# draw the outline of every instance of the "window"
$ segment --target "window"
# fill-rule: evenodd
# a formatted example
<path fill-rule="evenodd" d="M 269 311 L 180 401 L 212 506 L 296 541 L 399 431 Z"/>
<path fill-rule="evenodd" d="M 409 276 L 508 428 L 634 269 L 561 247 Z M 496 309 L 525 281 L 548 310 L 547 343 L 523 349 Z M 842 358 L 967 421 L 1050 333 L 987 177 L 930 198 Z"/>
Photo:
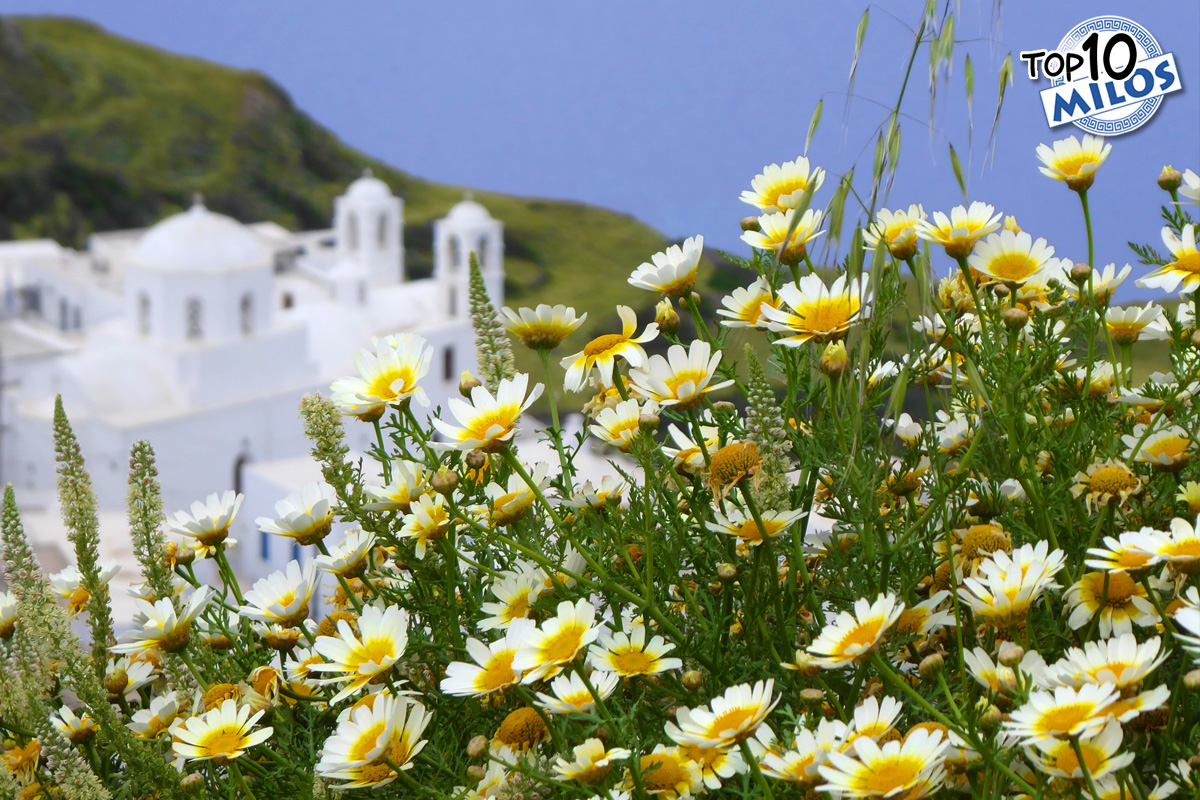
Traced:
<path fill-rule="evenodd" d="M 82 311 L 80 306 L 74 306 L 72 313 L 72 327 L 77 330 L 82 327 Z"/>
<path fill-rule="evenodd" d="M 301 548 L 299 544 L 293 542 L 292 549 L 292 559 L 299 562 L 301 558 Z"/>
<path fill-rule="evenodd" d="M 461 257 L 458 237 L 451 235 L 448 240 L 449 258 L 450 266 L 455 269 L 461 267 Z"/>
<path fill-rule="evenodd" d="M 358 237 L 357 218 L 353 213 L 347 215 L 346 229 L 347 249 L 351 252 L 358 250 Z"/>
<path fill-rule="evenodd" d="M 243 335 L 249 335 L 253 333 L 254 327 L 254 299 L 252 294 L 248 292 L 241 297 L 240 304 L 240 317 L 241 331 Z"/>
<path fill-rule="evenodd" d="M 478 263 L 481 270 L 485 267 L 486 238 L 481 238 L 478 242 L 475 251 Z"/>
<path fill-rule="evenodd" d="M 60 330 L 64 331 L 68 330 L 69 304 L 66 298 L 60 298 L 59 307 L 59 324 Z"/>
<path fill-rule="evenodd" d="M 457 287 L 453 286 L 450 286 L 448 296 L 448 313 L 452 316 L 457 314 Z"/>
<path fill-rule="evenodd" d="M 148 294 L 144 291 L 139 293 L 138 298 L 138 330 L 141 335 L 149 335 L 151 332 L 151 300 Z"/>
<path fill-rule="evenodd" d="M 185 312 L 185 330 L 186 338 L 190 340 L 199 340 L 203 338 L 203 316 L 202 303 L 199 298 L 192 297 L 186 301 Z"/>
<path fill-rule="evenodd" d="M 260 559 L 264 562 L 268 562 L 270 558 L 270 534 L 265 531 L 260 531 Z"/>
<path fill-rule="evenodd" d="M 444 380 L 448 381 L 452 380 L 455 376 L 454 352 L 452 346 L 447 346 L 443 352 L 443 372 Z"/>
<path fill-rule="evenodd" d="M 386 214 L 382 214 L 378 217 L 377 224 L 377 243 L 379 248 L 382 249 L 386 247 L 387 243 L 387 218 Z"/>

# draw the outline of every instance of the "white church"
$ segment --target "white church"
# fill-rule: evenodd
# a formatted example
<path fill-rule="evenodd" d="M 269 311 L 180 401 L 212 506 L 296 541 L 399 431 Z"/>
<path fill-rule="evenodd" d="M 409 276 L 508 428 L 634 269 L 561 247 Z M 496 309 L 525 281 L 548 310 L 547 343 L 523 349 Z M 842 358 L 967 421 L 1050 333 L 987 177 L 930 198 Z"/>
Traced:
<path fill-rule="evenodd" d="M 51 427 L 54 396 L 61 394 L 86 456 L 105 520 L 120 528 L 124 515 L 129 447 L 139 439 L 149 439 L 156 450 L 166 512 L 182 509 L 209 493 L 235 488 L 248 494 L 235 528 L 244 572 L 259 576 L 285 563 L 294 553 L 271 551 L 252 526 L 255 515 L 272 515 L 273 503 L 318 476 L 297 415 L 298 401 L 305 392 L 328 392 L 334 378 L 355 374 L 354 354 L 377 337 L 399 332 L 419 333 L 436 350 L 424 385 L 434 408 L 456 394 L 461 371 L 475 368 L 474 337 L 468 314 L 468 253 L 476 252 L 494 304 L 503 303 L 503 224 L 468 197 L 434 223 L 434 271 L 430 278 L 406 280 L 402 200 L 368 171 L 334 201 L 332 229 L 292 232 L 270 221 L 246 225 L 206 207 L 199 197 L 189 209 L 145 229 L 93 234 L 82 252 L 46 240 L 0 242 L 3 307 L 0 311 L 0 481 L 13 483 L 24 515 L 47 529 L 42 538 L 55 538 L 55 474 Z M 362 452 L 374 438 L 373 427 L 347 419 L 350 448 Z"/>

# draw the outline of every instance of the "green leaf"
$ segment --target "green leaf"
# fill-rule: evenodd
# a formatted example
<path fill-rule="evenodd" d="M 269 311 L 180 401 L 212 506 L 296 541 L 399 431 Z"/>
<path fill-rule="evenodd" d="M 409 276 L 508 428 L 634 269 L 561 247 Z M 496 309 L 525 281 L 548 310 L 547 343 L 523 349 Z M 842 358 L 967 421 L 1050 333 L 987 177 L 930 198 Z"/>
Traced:
<path fill-rule="evenodd" d="M 964 76 L 969 114 L 973 107 L 974 79 L 973 64 L 969 53 L 965 56 L 964 69 Z"/>
<path fill-rule="evenodd" d="M 818 103 L 811 118 L 806 137 L 804 151 L 806 155 L 812 140 L 818 127 L 821 117 L 823 105 L 823 98 Z"/>
<path fill-rule="evenodd" d="M 1007 86 L 1012 84 L 1013 78 L 1012 58 L 1010 52 L 1006 57 L 1000 70 L 997 102 L 991 132 L 989 138 L 990 143 L 994 145 L 995 137 L 998 126 L 1002 104 L 1004 99 Z"/>
<path fill-rule="evenodd" d="M 843 223 L 845 202 L 850 191 L 853 169 L 842 177 L 828 207 L 828 229 L 829 237 L 836 241 L 840 240 Z"/>
<path fill-rule="evenodd" d="M 964 175 L 960 161 L 956 151 L 952 143 L 949 146 L 951 161 L 956 180 L 963 194 L 965 200 L 967 197 L 967 191 L 965 183 Z"/>
<path fill-rule="evenodd" d="M 854 80 L 861 50 L 865 37 L 869 15 L 869 7 L 864 11 L 859 23 L 856 35 L 856 42 L 855 49 L 849 76 L 849 85 L 853 85 Z"/>

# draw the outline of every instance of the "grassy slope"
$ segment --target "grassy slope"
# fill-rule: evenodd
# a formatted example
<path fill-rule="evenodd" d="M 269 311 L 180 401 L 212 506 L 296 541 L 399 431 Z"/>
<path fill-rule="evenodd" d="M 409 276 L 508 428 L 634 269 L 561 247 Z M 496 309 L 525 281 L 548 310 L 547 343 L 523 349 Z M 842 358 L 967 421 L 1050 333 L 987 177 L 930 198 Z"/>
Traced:
<path fill-rule="evenodd" d="M 210 207 L 246 221 L 270 219 L 292 228 L 327 227 L 334 197 L 368 165 L 406 199 L 407 243 L 414 274 L 430 268 L 431 222 L 462 197 L 463 189 L 422 180 L 351 149 L 295 107 L 285 91 L 264 76 L 169 53 L 112 35 L 89 23 L 64 18 L 12 17 L 0 19 L 0 238 L 46 236 L 77 244 L 91 231 L 147 225 L 186 206 L 193 191 L 203 192 Z M 611 307 L 619 301 L 648 307 L 651 297 L 624 284 L 630 270 L 668 243 L 660 233 L 629 216 L 583 204 L 478 192 L 474 195 L 506 224 L 506 262 L 510 303 L 564 302 L 590 312 L 589 332 L 616 324 Z"/>

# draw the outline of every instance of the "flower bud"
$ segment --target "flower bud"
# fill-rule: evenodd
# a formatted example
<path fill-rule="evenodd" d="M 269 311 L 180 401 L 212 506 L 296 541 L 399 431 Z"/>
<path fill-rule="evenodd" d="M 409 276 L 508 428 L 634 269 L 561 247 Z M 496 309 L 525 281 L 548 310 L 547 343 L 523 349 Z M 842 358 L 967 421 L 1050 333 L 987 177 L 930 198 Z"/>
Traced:
<path fill-rule="evenodd" d="M 1188 691 L 1195 692 L 1200 691 L 1200 669 L 1194 669 L 1184 675 L 1184 686 Z"/>
<path fill-rule="evenodd" d="M 479 765 L 469 765 L 466 771 L 468 780 L 474 783 L 479 783 L 485 777 L 486 773 L 485 768 Z"/>
<path fill-rule="evenodd" d="M 944 671 L 944 658 L 938 653 L 934 653 L 924 658 L 920 663 L 918 670 L 922 679 L 929 680 L 933 680 Z"/>
<path fill-rule="evenodd" d="M 725 581 L 731 581 L 737 576 L 738 572 L 736 566 L 731 563 L 726 562 L 718 565 L 717 568 L 717 574 L 720 580 Z"/>
<path fill-rule="evenodd" d="M 1002 720 L 1002 715 L 1000 709 L 994 705 L 989 705 L 979 719 L 978 724 L 980 728 L 986 732 L 991 733 L 998 729 Z"/>
<path fill-rule="evenodd" d="M 812 709 L 820 709 L 824 702 L 824 693 L 821 689 L 813 688 L 806 688 L 800 691 L 800 699 L 802 703 Z"/>
<path fill-rule="evenodd" d="M 459 480 L 458 475 L 447 468 L 443 467 L 438 469 L 430 481 L 431 487 L 437 492 L 443 495 L 450 495 L 457 488 Z"/>
<path fill-rule="evenodd" d="M 1001 300 L 1005 300 L 1011 293 L 1011 291 L 1007 285 L 1001 283 L 994 286 L 992 290 L 994 295 Z"/>
<path fill-rule="evenodd" d="M 704 681 L 704 673 L 696 669 L 691 669 L 684 672 L 681 678 L 681 682 L 686 689 L 691 690 L 695 690 L 701 687 Z"/>
<path fill-rule="evenodd" d="M 656 305 L 655 314 L 655 320 L 660 330 L 666 334 L 673 334 L 678 330 L 680 323 L 680 318 L 669 298 L 665 298 Z"/>
<path fill-rule="evenodd" d="M 647 413 L 643 413 L 639 415 L 638 422 L 639 428 L 643 431 L 649 433 L 657 429 L 660 423 L 660 418 L 657 414 Z"/>
<path fill-rule="evenodd" d="M 741 220 L 740 224 L 741 228 L 744 232 L 757 232 L 761 230 L 761 225 L 758 217 L 752 216 L 747 216 Z"/>
<path fill-rule="evenodd" d="M 603 742 L 608 742 L 611 738 L 611 733 L 607 727 L 601 726 L 594 731 L 594 735 Z"/>
<path fill-rule="evenodd" d="M 203 787 L 205 780 L 204 776 L 200 773 L 189 773 L 181 778 L 180 783 L 180 788 L 186 791 L 190 791 L 195 789 L 199 789 Z"/>
<path fill-rule="evenodd" d="M 1168 165 L 1163 167 L 1157 180 L 1158 186 L 1165 191 L 1170 192 L 1176 191 L 1182 185 L 1183 175 L 1171 165 Z"/>
<path fill-rule="evenodd" d="M 469 741 L 467 748 L 467 756 L 472 759 L 477 759 L 486 754 L 488 750 L 489 744 L 487 737 L 481 735 L 477 735 Z"/>
<path fill-rule="evenodd" d="M 836 380 L 844 373 L 848 365 L 848 355 L 844 342 L 839 341 L 828 344 L 819 361 L 819 369 L 832 379 Z"/>
<path fill-rule="evenodd" d="M 1003 310 L 1002 317 L 1005 326 L 1010 330 L 1019 330 L 1025 327 L 1029 319 L 1028 313 L 1022 309 L 1017 307 L 1014 307 Z"/>
<path fill-rule="evenodd" d="M 1000 645 L 998 653 L 998 662 L 1003 665 L 1012 668 L 1018 666 L 1026 654 L 1023 648 L 1013 642 L 1005 642 Z"/>
<path fill-rule="evenodd" d="M 175 552 L 175 564 L 182 566 L 188 566 L 194 561 L 196 553 L 192 548 L 184 546 L 179 546 Z"/>
<path fill-rule="evenodd" d="M 722 400 L 713 404 L 713 409 L 716 414 L 723 416 L 730 416 L 737 412 L 736 404 L 726 400 Z"/>
<path fill-rule="evenodd" d="M 467 453 L 464 459 L 467 466 L 474 470 L 478 470 L 482 468 L 487 464 L 488 456 L 481 451 L 473 450 Z"/>
<path fill-rule="evenodd" d="M 471 375 L 469 371 L 463 371 L 460 377 L 459 388 L 460 394 L 465 397 L 469 397 L 474 388 L 482 386 L 481 381 Z"/>
<path fill-rule="evenodd" d="M 1011 232 L 1018 235 L 1022 230 L 1018 224 L 1014 216 L 1008 215 L 1005 219 L 1003 225 L 1003 229 Z"/>
<path fill-rule="evenodd" d="M 1193 347 L 1200 348 L 1200 330 L 1197 330 L 1191 335 L 1190 340 Z"/>
<path fill-rule="evenodd" d="M 1090 265 L 1081 263 L 1076 263 L 1071 268 L 1069 272 L 1069 276 L 1072 282 L 1082 285 L 1091 277 L 1092 271 Z"/>

